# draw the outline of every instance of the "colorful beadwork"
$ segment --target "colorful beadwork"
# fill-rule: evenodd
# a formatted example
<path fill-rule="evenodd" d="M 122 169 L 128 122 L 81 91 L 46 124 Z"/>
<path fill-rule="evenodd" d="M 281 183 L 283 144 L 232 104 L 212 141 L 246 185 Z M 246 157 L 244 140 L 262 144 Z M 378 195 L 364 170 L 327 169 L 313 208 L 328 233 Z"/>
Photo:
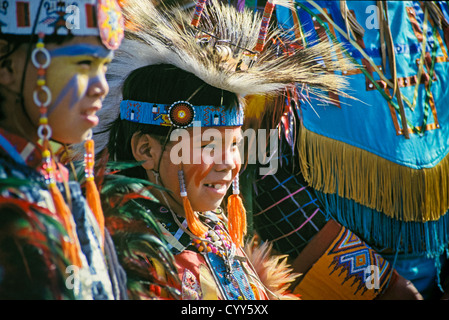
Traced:
<path fill-rule="evenodd" d="M 198 239 L 194 239 L 193 241 L 199 252 L 209 253 L 210 252 L 215 254 L 221 257 L 226 257 L 228 252 L 232 249 L 232 242 L 227 238 L 226 234 L 223 229 L 220 222 L 215 225 L 213 229 L 207 231 L 204 237 L 205 241 Z"/>
<path fill-rule="evenodd" d="M 94 167 L 95 163 L 94 154 L 94 142 L 91 138 L 91 134 L 90 132 L 90 137 L 86 138 L 85 144 L 85 152 L 84 156 L 85 168 L 85 177 L 87 181 L 93 181 L 95 177 L 94 176 Z"/>
<path fill-rule="evenodd" d="M 124 21 L 120 6 L 117 4 L 116 0 L 100 0 L 96 1 L 90 0 L 65 1 L 59 0 L 47 0 L 43 1 L 33 0 L 2 0 L 0 12 L 0 28 L 2 34 L 23 35 L 29 36 L 35 30 L 40 31 L 47 35 L 55 35 L 64 36 L 68 35 L 79 36 L 100 36 L 103 41 L 105 46 L 110 49 L 115 49 L 119 46 L 124 34 Z"/>
<path fill-rule="evenodd" d="M 104 45 L 109 49 L 114 50 L 118 48 L 124 36 L 124 21 L 120 10 L 115 0 L 98 0 L 98 24 L 100 35 Z"/>
<path fill-rule="evenodd" d="M 169 118 L 172 124 L 177 127 L 181 128 L 185 128 L 189 126 L 193 122 L 195 114 L 195 111 L 193 107 L 189 102 L 184 101 L 180 101 L 175 103 L 170 107 L 169 112 Z"/>
<path fill-rule="evenodd" d="M 236 260 L 230 261 L 213 254 L 208 254 L 207 258 L 223 292 L 227 300 L 254 300 L 255 296 L 253 289 L 247 275 L 242 266 L 240 261 Z M 229 265 L 231 266 L 233 272 L 229 272 Z"/>
<path fill-rule="evenodd" d="M 266 4 L 263 14 L 261 26 L 256 46 L 255 46 L 254 50 L 260 52 L 263 50 L 268 31 L 268 28 L 275 5 L 273 4 L 271 0 L 268 0 Z"/>
<path fill-rule="evenodd" d="M 35 48 L 32 52 L 31 57 L 31 61 L 38 71 L 37 86 L 33 93 L 33 98 L 34 102 L 39 109 L 40 117 L 38 131 L 38 136 L 42 141 L 43 149 L 42 153 L 43 163 L 43 168 L 45 172 L 45 178 L 48 186 L 53 187 L 57 184 L 54 175 L 54 170 L 51 157 L 51 154 L 48 148 L 48 143 L 52 133 L 51 128 L 48 123 L 48 118 L 47 111 L 52 99 L 50 90 L 46 85 L 46 69 L 50 64 L 51 59 L 48 51 L 45 47 L 44 40 L 45 34 L 41 32 L 38 35 L 38 41 Z M 42 63 L 38 61 L 38 55 L 42 55 L 44 59 Z M 44 95 L 45 97 L 44 101 L 41 100 Z"/>
<path fill-rule="evenodd" d="M 161 104 L 146 102 L 142 102 L 131 100 L 123 100 L 120 104 L 120 119 L 138 123 L 162 126 L 169 126 L 173 125 L 177 127 L 199 127 L 234 126 L 242 126 L 244 117 L 243 107 L 239 106 L 238 110 L 230 109 L 223 106 L 202 106 L 192 105 L 185 101 L 178 101 L 171 104 Z"/>
<path fill-rule="evenodd" d="M 225 230 L 222 222 L 217 221 L 213 228 L 207 231 L 203 239 L 194 239 L 193 242 L 198 251 L 203 254 L 208 261 L 222 292 L 228 300 L 255 300 L 254 293 L 240 262 L 235 258 L 236 248 L 234 244 L 230 239 Z"/>
<path fill-rule="evenodd" d="M 191 23 L 191 25 L 197 27 L 199 23 L 206 1 L 207 0 L 198 0 L 198 2 L 195 8 L 194 14 Z"/>

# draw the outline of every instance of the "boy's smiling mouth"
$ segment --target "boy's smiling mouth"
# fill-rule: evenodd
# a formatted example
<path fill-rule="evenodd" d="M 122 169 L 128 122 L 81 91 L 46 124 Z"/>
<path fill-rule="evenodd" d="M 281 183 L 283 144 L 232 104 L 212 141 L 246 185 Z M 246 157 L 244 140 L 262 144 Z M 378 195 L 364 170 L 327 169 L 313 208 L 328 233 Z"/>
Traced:
<path fill-rule="evenodd" d="M 225 195 L 230 184 L 230 182 L 223 181 L 219 181 L 219 182 L 206 183 L 203 185 L 213 192 L 221 195 Z"/>
<path fill-rule="evenodd" d="M 205 184 L 205 186 L 210 187 L 216 189 L 223 189 L 221 188 L 226 187 L 226 185 L 222 184 Z"/>

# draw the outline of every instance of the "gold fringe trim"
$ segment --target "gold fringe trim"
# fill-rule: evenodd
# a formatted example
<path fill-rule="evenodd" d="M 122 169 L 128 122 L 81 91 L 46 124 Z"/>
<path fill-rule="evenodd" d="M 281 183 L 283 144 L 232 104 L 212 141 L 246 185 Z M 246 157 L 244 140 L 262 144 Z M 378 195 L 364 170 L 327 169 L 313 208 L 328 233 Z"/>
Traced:
<path fill-rule="evenodd" d="M 439 164 L 432 168 L 419 170 L 399 165 L 359 148 L 350 145 L 309 131 L 301 123 L 297 143 L 297 147 L 299 154 L 299 164 L 305 179 L 313 188 L 327 194 L 336 194 L 340 197 L 353 200 L 358 203 L 375 210 L 383 213 L 389 217 L 407 222 L 424 222 L 437 220 L 446 213 L 449 208 L 449 156 L 445 157 Z"/>

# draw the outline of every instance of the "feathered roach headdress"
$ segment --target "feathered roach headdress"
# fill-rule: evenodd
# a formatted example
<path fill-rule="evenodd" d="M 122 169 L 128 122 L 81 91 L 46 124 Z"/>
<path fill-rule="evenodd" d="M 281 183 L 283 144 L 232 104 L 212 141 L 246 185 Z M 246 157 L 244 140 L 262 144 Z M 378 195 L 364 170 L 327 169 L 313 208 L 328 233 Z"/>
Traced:
<path fill-rule="evenodd" d="M 124 80 L 132 71 L 144 66 L 155 64 L 170 64 L 193 74 L 211 86 L 234 93 L 241 98 L 250 95 L 278 95 L 293 84 L 300 84 L 319 94 L 321 90 L 337 92 L 345 85 L 344 80 L 333 72 L 348 68 L 344 61 L 336 63 L 332 58 L 333 50 L 331 43 L 321 43 L 313 47 L 293 50 L 285 54 L 272 44 L 274 40 L 283 36 L 279 30 L 268 25 L 275 4 L 292 5 L 292 1 L 268 1 L 263 16 L 246 9 L 240 12 L 233 7 L 221 3 L 217 0 L 199 0 L 193 12 L 184 10 L 180 7 L 164 8 L 157 8 L 149 1 L 127 0 L 124 5 L 124 16 L 127 21 L 125 38 L 108 70 L 108 79 L 111 92 L 105 100 L 103 109 L 98 113 L 101 118 L 97 139 L 98 151 L 107 145 L 108 137 L 107 126 L 116 119 L 121 111 L 121 118 L 136 122 L 155 124 L 144 119 L 129 118 L 131 104 L 122 101 L 121 91 Z M 229 209 L 241 211 L 236 220 L 229 217 L 231 235 L 236 243 L 241 244 L 246 225 L 243 220 L 245 215 L 240 198 L 235 195 L 230 202 Z M 200 223 L 194 223 L 195 214 L 186 212 L 190 230 L 198 236 L 202 236 L 203 229 Z M 233 228 L 233 220 L 238 226 Z"/>
<path fill-rule="evenodd" d="M 323 42 L 309 48 L 299 48 L 284 55 L 272 42 L 285 36 L 291 37 L 279 29 L 267 27 L 269 16 L 257 14 L 247 9 L 239 13 L 234 7 L 213 0 L 204 5 L 206 1 L 198 1 L 205 6 L 201 13 L 185 10 L 179 7 L 157 8 L 148 0 L 140 1 L 128 0 L 124 2 L 124 14 L 127 21 L 125 38 L 121 47 L 117 52 L 107 74 L 110 92 L 105 101 L 103 109 L 98 113 L 102 119 L 99 126 L 94 131 L 98 137 L 97 150 L 101 150 L 107 145 L 108 135 L 105 128 L 120 115 L 117 107 L 122 99 L 122 86 L 127 75 L 134 70 L 147 65 L 165 63 L 174 65 L 195 75 L 212 86 L 235 93 L 241 97 L 262 94 L 277 95 L 290 85 L 296 83 L 321 96 L 325 97 L 322 91 L 340 93 L 346 82 L 338 73 L 351 68 L 347 60 L 335 61 L 333 56 L 336 49 L 334 44 Z M 291 5 L 291 1 L 267 1 L 267 7 L 271 4 Z"/>

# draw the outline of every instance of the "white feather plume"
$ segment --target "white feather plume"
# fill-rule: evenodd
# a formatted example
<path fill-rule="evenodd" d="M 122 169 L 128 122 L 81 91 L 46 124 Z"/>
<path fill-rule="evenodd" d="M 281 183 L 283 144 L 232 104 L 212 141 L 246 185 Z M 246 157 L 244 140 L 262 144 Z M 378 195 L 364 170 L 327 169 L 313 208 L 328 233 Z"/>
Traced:
<path fill-rule="evenodd" d="M 323 42 L 307 48 L 295 50 L 288 55 L 280 55 L 278 47 L 272 46 L 270 41 L 283 34 L 279 29 L 270 28 L 267 38 L 266 49 L 254 58 L 253 65 L 249 68 L 235 68 L 238 62 L 252 60 L 250 52 L 256 45 L 262 20 L 261 15 L 245 8 L 241 13 L 235 8 L 216 0 L 210 0 L 205 7 L 198 29 L 190 25 L 192 11 L 177 7 L 165 8 L 155 7 L 150 0 L 127 0 L 124 9 L 124 15 L 127 22 L 127 28 L 124 40 L 108 70 L 107 77 L 111 91 L 104 101 L 102 110 L 98 113 L 101 124 L 94 130 L 97 152 L 106 146 L 108 139 L 107 126 L 118 117 L 123 82 L 130 72 L 146 65 L 163 63 L 172 64 L 195 75 L 210 85 L 235 93 L 240 96 L 263 94 L 277 94 L 293 83 L 305 85 L 322 97 L 328 97 L 320 91 L 332 91 L 340 94 L 347 82 L 337 73 L 353 68 L 347 60 L 334 61 L 336 45 Z M 276 0 L 280 5 L 291 6 L 292 0 Z"/>

